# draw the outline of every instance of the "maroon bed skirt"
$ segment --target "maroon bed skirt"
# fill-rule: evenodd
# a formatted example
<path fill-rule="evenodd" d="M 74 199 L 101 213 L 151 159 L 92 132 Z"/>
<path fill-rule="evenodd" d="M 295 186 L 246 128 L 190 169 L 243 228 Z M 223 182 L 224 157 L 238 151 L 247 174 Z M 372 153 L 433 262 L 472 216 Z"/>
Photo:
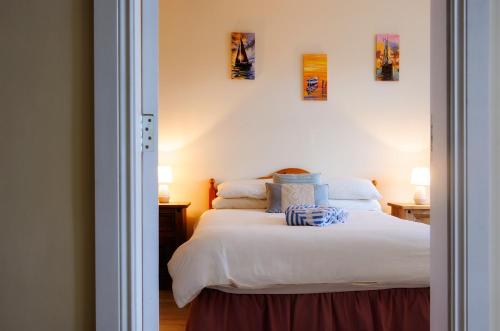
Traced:
<path fill-rule="evenodd" d="M 429 330 L 430 300 L 430 293 L 429 288 L 414 288 L 410 289 L 396 289 L 310 294 L 232 294 L 206 288 L 192 303 L 186 330 L 195 331 L 300 331 L 422 331 Z"/>

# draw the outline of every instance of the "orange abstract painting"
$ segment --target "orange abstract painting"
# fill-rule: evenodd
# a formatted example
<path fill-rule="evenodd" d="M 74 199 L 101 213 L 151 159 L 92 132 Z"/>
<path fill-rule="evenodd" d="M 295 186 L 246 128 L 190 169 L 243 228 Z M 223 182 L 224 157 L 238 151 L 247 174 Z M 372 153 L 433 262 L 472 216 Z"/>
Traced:
<path fill-rule="evenodd" d="M 328 89 L 327 64 L 327 54 L 305 54 L 303 57 L 303 94 L 304 100 L 327 100 Z"/>

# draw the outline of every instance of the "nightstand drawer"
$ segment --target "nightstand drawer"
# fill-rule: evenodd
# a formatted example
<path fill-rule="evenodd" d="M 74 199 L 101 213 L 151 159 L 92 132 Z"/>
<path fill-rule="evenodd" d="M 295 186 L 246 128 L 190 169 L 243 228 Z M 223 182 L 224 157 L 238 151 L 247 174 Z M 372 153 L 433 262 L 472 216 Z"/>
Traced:
<path fill-rule="evenodd" d="M 190 203 L 163 203 L 159 205 L 159 283 L 160 289 L 170 289 L 171 281 L 168 271 L 167 264 L 173 254 L 178 247 L 186 241 L 186 210 Z"/>
<path fill-rule="evenodd" d="M 159 231 L 171 232 L 175 232 L 177 227 L 177 225 L 176 220 L 177 220 L 175 211 L 173 210 L 169 210 L 171 211 L 164 212 L 160 212 L 159 217 Z"/>
<path fill-rule="evenodd" d="M 391 215 L 395 216 L 402 219 L 421 223 L 430 224 L 430 205 L 418 205 L 407 203 L 395 203 L 389 202 L 388 205 L 391 206 Z"/>
<path fill-rule="evenodd" d="M 406 215 L 405 219 L 423 223 L 429 224 L 430 218 L 430 211 L 428 210 L 406 210 Z"/>
<path fill-rule="evenodd" d="M 177 234 L 175 230 L 176 229 L 167 231 L 163 230 L 160 230 L 159 233 L 159 241 L 160 245 L 164 245 L 166 242 L 170 242 L 177 243 Z"/>

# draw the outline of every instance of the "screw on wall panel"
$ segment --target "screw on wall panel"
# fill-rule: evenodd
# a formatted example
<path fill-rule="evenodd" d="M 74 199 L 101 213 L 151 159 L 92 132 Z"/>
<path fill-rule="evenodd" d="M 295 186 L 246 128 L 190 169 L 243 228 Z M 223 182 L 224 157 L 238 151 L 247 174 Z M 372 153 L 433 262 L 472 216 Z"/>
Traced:
<path fill-rule="evenodd" d="M 154 146 L 154 142 L 153 137 L 155 130 L 154 118 L 153 115 L 143 115 L 142 120 L 142 134 L 143 146 L 143 150 L 150 152 L 154 151 L 155 147 Z"/>

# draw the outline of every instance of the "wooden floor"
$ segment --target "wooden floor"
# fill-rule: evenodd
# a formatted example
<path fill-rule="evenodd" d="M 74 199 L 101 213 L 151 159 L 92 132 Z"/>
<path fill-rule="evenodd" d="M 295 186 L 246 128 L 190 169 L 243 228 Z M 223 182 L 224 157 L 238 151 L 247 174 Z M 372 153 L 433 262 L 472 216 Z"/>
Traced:
<path fill-rule="evenodd" d="M 178 308 L 174 301 L 173 296 L 171 291 L 160 291 L 160 331 L 184 331 L 189 311 L 189 306 L 187 306 L 182 309 Z"/>

